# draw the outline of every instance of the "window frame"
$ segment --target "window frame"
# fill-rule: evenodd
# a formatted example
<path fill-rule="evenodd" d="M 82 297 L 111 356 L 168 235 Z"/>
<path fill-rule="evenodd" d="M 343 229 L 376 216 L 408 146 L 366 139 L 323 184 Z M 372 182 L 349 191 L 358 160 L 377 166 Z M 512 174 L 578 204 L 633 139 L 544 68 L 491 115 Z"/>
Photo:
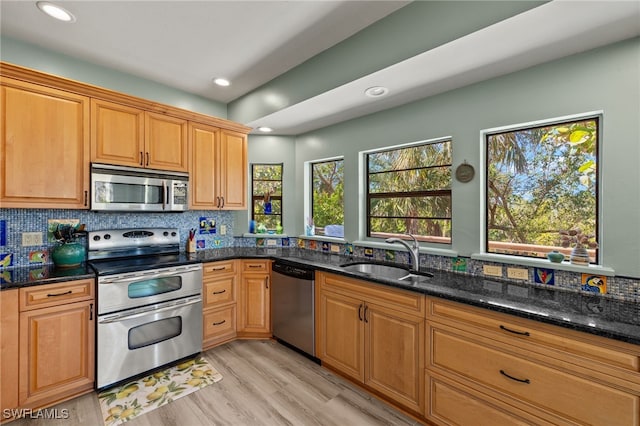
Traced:
<path fill-rule="evenodd" d="M 595 239 L 599 244 L 595 251 L 595 262 L 589 262 L 588 267 L 602 266 L 602 211 L 603 207 L 601 203 L 602 177 L 602 139 L 604 116 L 603 111 L 588 112 L 539 120 L 528 122 L 508 125 L 482 130 L 480 134 L 480 147 L 482 168 L 481 173 L 481 216 L 481 238 L 480 245 L 481 253 L 488 256 L 506 256 L 525 261 L 547 261 L 541 257 L 510 253 L 501 253 L 489 251 L 489 216 L 488 212 L 489 178 L 488 168 L 489 164 L 489 148 L 488 137 L 496 134 L 513 132 L 556 126 L 578 122 L 594 120 L 596 124 L 596 172 L 595 195 Z M 538 246 L 547 247 L 551 251 L 553 246 Z M 565 260 L 569 260 L 569 255 L 565 255 Z"/>
<path fill-rule="evenodd" d="M 309 201 L 309 212 L 308 216 L 313 218 L 314 216 L 314 190 L 313 186 L 314 180 L 314 166 L 318 164 L 322 164 L 342 161 L 343 173 L 342 177 L 343 181 L 343 189 L 344 187 L 344 171 L 345 161 L 343 156 L 337 156 L 339 157 L 334 157 L 308 161 L 308 175 L 309 183 L 307 186 L 309 193 L 308 199 Z M 320 237 L 344 239 L 344 233 L 342 237 L 326 236 L 323 230 L 323 234 L 318 234 L 314 218 L 314 223 L 315 235 Z M 343 214 L 343 219 L 345 214 L 344 207 L 344 197 L 343 200 L 342 208 Z M 305 227 L 306 225 L 306 219 L 305 221 Z M 342 224 L 344 228 L 344 223 L 342 223 Z"/>
<path fill-rule="evenodd" d="M 279 180 L 275 179 L 266 180 L 262 179 L 257 180 L 261 182 L 280 182 L 281 191 L 281 195 L 271 196 L 271 200 L 280 200 L 280 213 L 272 216 L 280 216 L 280 223 L 283 228 L 284 226 L 284 217 L 283 192 L 284 163 L 251 163 L 251 208 L 251 214 L 250 216 L 251 220 L 256 220 L 255 215 L 255 201 L 260 199 L 264 196 L 256 195 L 254 193 L 254 183 L 257 179 L 254 179 L 255 166 L 280 166 L 280 174 L 281 178 Z M 268 228 L 268 230 L 275 230 L 275 228 Z"/>
<path fill-rule="evenodd" d="M 362 229 L 365 233 L 365 238 L 389 238 L 384 236 L 371 235 L 371 216 L 370 208 L 372 199 L 405 197 L 444 196 L 448 196 L 450 200 L 451 217 L 433 217 L 427 219 L 442 220 L 449 220 L 451 225 L 451 234 L 453 234 L 453 199 L 452 195 L 453 171 L 453 138 L 450 136 L 442 137 L 389 146 L 365 151 L 361 152 L 364 202 L 363 210 L 364 220 L 364 226 Z M 414 192 L 394 192 L 371 194 L 370 189 L 369 156 L 372 154 L 411 148 L 419 146 L 433 145 L 443 143 L 449 143 L 451 160 L 451 164 L 441 164 L 417 168 L 418 167 L 411 168 L 406 170 L 426 169 L 448 167 L 450 171 L 450 176 L 449 189 L 426 190 Z M 436 240 L 441 237 L 415 235 L 416 239 L 421 242 L 452 245 L 453 241 L 453 235 L 444 241 Z M 404 216 L 400 217 L 393 217 L 389 216 L 389 218 L 405 218 Z M 401 234 L 393 234 L 394 237 Z"/>

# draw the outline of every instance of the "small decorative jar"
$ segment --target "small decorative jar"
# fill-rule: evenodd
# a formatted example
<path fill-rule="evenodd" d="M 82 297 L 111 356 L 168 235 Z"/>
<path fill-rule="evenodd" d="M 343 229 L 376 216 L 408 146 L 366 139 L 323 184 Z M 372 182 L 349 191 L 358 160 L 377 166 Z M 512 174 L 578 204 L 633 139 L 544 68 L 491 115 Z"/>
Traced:
<path fill-rule="evenodd" d="M 559 252 L 555 250 L 551 251 L 552 252 L 547 253 L 547 257 L 551 262 L 556 263 L 561 263 L 564 259 L 564 254 Z"/>
<path fill-rule="evenodd" d="M 583 265 L 589 265 L 590 260 L 588 252 L 586 248 L 581 246 L 577 246 L 573 248 L 570 257 L 570 261 L 572 264 Z"/>
<path fill-rule="evenodd" d="M 51 258 L 56 266 L 62 268 L 70 268 L 79 266 L 83 262 L 85 261 L 86 250 L 83 244 L 76 242 L 66 242 L 66 243 L 58 245 L 51 250 Z"/>

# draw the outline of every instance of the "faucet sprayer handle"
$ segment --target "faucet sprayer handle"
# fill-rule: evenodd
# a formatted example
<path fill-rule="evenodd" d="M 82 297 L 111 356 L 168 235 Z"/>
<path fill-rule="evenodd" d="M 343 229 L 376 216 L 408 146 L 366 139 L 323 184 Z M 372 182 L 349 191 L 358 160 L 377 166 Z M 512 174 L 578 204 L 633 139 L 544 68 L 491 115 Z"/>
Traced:
<path fill-rule="evenodd" d="M 406 235 L 410 237 L 413 241 L 414 248 L 415 247 L 419 247 L 419 243 L 417 239 L 414 235 L 410 233 L 406 233 Z"/>

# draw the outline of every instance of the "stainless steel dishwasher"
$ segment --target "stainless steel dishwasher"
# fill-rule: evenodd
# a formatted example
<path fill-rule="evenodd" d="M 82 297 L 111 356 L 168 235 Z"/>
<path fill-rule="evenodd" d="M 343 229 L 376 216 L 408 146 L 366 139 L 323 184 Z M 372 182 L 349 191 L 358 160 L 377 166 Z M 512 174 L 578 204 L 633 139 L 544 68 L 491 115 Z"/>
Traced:
<path fill-rule="evenodd" d="M 272 310 L 272 323 L 273 335 L 278 341 L 303 353 L 317 362 L 315 351 L 314 314 L 314 273 L 313 269 L 286 263 L 286 261 L 275 261 L 272 267 L 272 286 L 271 290 Z"/>

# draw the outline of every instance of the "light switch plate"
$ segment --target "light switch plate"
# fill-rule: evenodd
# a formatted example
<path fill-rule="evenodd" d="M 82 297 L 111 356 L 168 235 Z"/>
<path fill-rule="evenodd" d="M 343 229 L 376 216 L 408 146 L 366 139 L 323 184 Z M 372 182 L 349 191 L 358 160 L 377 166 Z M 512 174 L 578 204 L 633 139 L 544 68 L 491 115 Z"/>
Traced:
<path fill-rule="evenodd" d="M 501 266 L 489 265 L 483 265 L 483 273 L 484 275 L 501 277 L 502 275 L 502 268 Z"/>
<path fill-rule="evenodd" d="M 277 244 L 277 240 L 275 239 L 267 239 L 266 242 L 266 246 L 276 246 Z"/>
<path fill-rule="evenodd" d="M 23 232 L 22 235 L 22 246 L 41 246 L 43 243 L 43 237 L 42 232 Z"/>
<path fill-rule="evenodd" d="M 330 247 L 330 251 L 333 253 L 339 253 L 340 251 L 340 246 L 337 244 L 331 244 Z"/>
<path fill-rule="evenodd" d="M 224 225 L 220 225 L 220 235 L 226 235 L 227 229 L 226 225 L 222 224 Z"/>
<path fill-rule="evenodd" d="M 528 280 L 529 276 L 528 269 L 520 268 L 507 268 L 507 277 L 510 278 L 515 279 Z"/>

